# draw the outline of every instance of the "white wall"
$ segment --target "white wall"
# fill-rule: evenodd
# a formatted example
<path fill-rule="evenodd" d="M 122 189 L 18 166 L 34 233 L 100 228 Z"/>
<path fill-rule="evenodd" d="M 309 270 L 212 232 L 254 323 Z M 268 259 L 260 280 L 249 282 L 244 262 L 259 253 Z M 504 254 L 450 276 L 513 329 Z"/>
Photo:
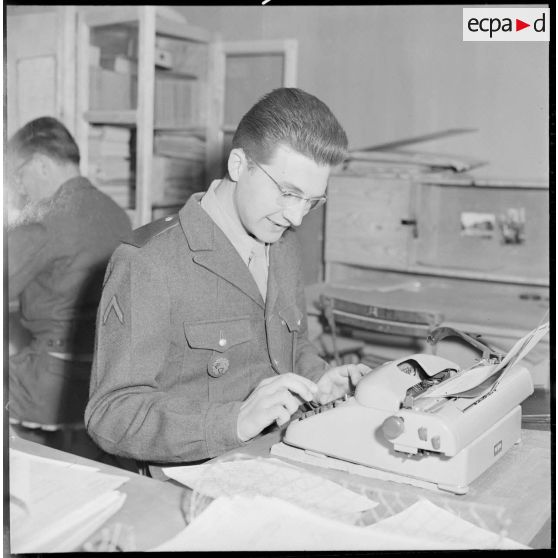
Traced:
<path fill-rule="evenodd" d="M 332 109 L 346 128 L 352 148 L 361 147 L 452 128 L 478 128 L 478 132 L 414 146 L 410 148 L 488 159 L 490 164 L 475 172 L 479 176 L 545 179 L 548 175 L 548 126 L 549 80 L 548 43 L 510 42 L 462 42 L 462 6 L 275 6 L 271 3 L 265 6 L 172 6 L 186 16 L 189 22 L 219 33 L 224 40 L 295 38 L 299 41 L 298 85 L 322 98 Z"/>

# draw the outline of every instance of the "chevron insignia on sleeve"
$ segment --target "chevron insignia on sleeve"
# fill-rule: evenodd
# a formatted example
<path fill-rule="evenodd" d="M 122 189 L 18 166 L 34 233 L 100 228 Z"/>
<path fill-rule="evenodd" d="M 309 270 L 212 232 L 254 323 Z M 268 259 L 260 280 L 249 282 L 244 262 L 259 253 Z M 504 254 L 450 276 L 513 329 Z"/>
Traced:
<path fill-rule="evenodd" d="M 111 311 L 113 311 L 121 324 L 124 324 L 124 318 L 123 313 L 119 305 L 117 300 L 116 295 L 113 295 L 108 304 L 103 314 L 102 322 L 103 326 L 107 321 L 110 315 Z"/>

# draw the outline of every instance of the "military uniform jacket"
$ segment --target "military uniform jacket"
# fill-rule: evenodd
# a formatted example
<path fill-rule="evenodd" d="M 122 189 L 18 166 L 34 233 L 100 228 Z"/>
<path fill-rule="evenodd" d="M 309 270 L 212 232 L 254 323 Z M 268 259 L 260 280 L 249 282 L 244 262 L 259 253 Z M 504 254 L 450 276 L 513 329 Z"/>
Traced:
<path fill-rule="evenodd" d="M 110 256 L 120 242 L 131 237 L 132 230 L 128 216 L 115 202 L 92 185 L 87 178 L 79 176 L 71 179 L 61 185 L 52 198 L 43 202 L 42 216 L 38 222 L 17 226 L 8 232 L 8 248 L 9 296 L 10 300 L 20 299 L 23 326 L 29 330 L 35 339 L 49 339 L 56 343 L 49 349 L 67 352 L 92 352 L 95 332 L 95 317 L 101 293 L 103 276 Z"/>
<path fill-rule="evenodd" d="M 95 441 L 108 452 L 145 461 L 167 463 L 197 460 L 215 456 L 242 444 L 237 435 L 237 418 L 241 403 L 263 378 L 294 371 L 317 382 L 327 367 L 308 340 L 303 287 L 301 279 L 298 244 L 293 231 L 287 230 L 281 239 L 271 246 L 267 296 L 265 304 L 249 270 L 231 243 L 199 205 L 203 193 L 193 195 L 177 215 L 136 230 L 135 244 L 122 244 L 115 252 L 108 267 L 97 322 L 97 343 L 90 389 L 90 399 L 85 416 L 88 431 Z"/>
<path fill-rule="evenodd" d="M 104 274 L 111 254 L 121 241 L 131 237 L 132 229 L 128 216 L 112 199 L 97 189 L 84 177 L 79 176 L 69 180 L 60 186 L 54 195 L 36 205 L 33 217 L 28 216 L 27 224 L 18 225 L 8 231 L 8 289 L 10 300 L 20 300 L 21 323 L 32 335 L 31 343 L 9 358 L 9 404 L 10 418 L 47 425 L 82 423 L 88 396 L 92 353 L 94 349 L 96 312 L 101 295 Z"/>

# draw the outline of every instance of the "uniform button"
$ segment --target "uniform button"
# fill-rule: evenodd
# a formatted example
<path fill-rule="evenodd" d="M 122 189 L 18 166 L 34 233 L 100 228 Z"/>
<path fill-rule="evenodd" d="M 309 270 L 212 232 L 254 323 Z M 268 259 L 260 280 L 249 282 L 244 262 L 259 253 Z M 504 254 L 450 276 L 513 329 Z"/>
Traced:
<path fill-rule="evenodd" d="M 219 346 L 223 347 L 227 344 L 227 340 L 225 338 L 221 338 L 218 343 L 219 345 Z"/>
<path fill-rule="evenodd" d="M 276 367 L 277 365 L 278 367 L 278 363 L 279 364 L 277 359 L 273 359 L 275 360 L 273 361 Z"/>
<path fill-rule="evenodd" d="M 283 325 L 287 325 L 286 324 L 285 320 L 281 320 L 281 324 Z"/>
<path fill-rule="evenodd" d="M 165 218 L 166 223 L 167 222 L 172 220 L 174 218 L 171 216 L 169 216 Z"/>
<path fill-rule="evenodd" d="M 297 320 L 297 325 L 300 326 L 301 324 L 301 320 L 299 320 L 301 319 Z"/>

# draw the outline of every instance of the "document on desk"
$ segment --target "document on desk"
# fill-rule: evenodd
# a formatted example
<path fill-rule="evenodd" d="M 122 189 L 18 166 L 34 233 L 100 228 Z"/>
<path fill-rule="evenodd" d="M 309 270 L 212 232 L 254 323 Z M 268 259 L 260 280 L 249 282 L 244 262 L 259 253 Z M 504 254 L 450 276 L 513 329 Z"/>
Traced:
<path fill-rule="evenodd" d="M 403 512 L 370 526 L 355 526 L 321 516 L 280 499 L 261 496 L 218 497 L 179 534 L 153 550 L 158 551 L 297 551 L 320 550 L 339 551 L 362 550 L 428 550 L 528 548 L 520 544 L 467 522 L 425 500 L 418 502 Z"/>
<path fill-rule="evenodd" d="M 275 458 L 253 458 L 211 463 L 193 466 L 163 468 L 165 475 L 207 496 L 214 498 L 239 495 L 250 496 L 266 496 L 279 498 L 310 510 L 322 515 L 352 522 L 357 514 L 375 507 L 377 503 L 364 496 L 346 488 L 337 483 Z"/>
<path fill-rule="evenodd" d="M 104 474 L 94 468 L 36 456 L 10 448 L 9 452 L 10 466 L 10 549 L 12 553 L 63 552 L 74 550 L 105 521 L 120 508 L 124 501 L 126 495 L 115 490 L 127 480 L 126 476 Z"/>
<path fill-rule="evenodd" d="M 506 366 L 512 367 L 523 359 L 549 331 L 549 322 L 546 322 L 531 331 L 515 343 L 500 363 L 473 368 L 450 379 L 429 390 L 426 396 L 430 397 L 466 396 L 468 391 L 473 390 L 485 382 L 492 377 L 494 384 L 502 376 L 506 373 Z M 490 390 L 491 385 L 487 385 L 486 391 Z M 478 396 L 478 393 L 472 393 L 472 396 Z"/>

